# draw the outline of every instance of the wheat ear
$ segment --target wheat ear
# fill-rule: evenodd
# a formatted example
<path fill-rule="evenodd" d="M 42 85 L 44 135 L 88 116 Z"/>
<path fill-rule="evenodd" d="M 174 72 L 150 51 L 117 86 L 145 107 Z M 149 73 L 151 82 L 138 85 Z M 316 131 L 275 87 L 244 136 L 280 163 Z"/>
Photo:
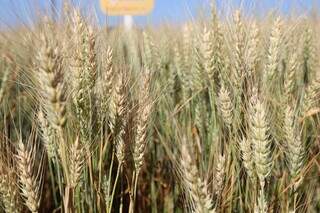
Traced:
<path fill-rule="evenodd" d="M 152 105 L 150 94 L 150 71 L 146 70 L 143 77 L 143 82 L 141 85 L 138 104 L 139 109 L 138 110 L 138 116 L 137 123 L 138 121 L 137 127 L 135 144 L 133 154 L 135 165 L 136 170 L 139 171 L 143 163 L 143 158 L 147 141 L 147 136 L 148 122 L 150 117 Z"/>
<path fill-rule="evenodd" d="M 213 4 L 212 3 L 211 8 L 212 23 L 211 28 L 211 40 L 216 42 L 212 42 L 212 46 L 214 59 L 214 73 L 222 73 L 223 70 L 224 72 L 225 65 L 224 52 L 223 48 L 224 38 L 223 34 L 222 25 L 219 21 L 215 5 Z M 225 77 L 227 76 L 223 76 L 223 78 Z"/>
<path fill-rule="evenodd" d="M 290 174 L 293 179 L 297 177 L 300 173 L 302 168 L 303 163 L 304 151 L 304 147 L 301 138 L 300 131 L 298 127 L 298 123 L 293 110 L 290 106 L 287 106 L 285 113 L 285 120 L 284 124 L 285 134 L 285 138 L 287 147 L 287 151 L 286 155 Z M 299 182 L 297 180 L 296 182 L 296 186 L 297 188 Z"/>
<path fill-rule="evenodd" d="M 255 110 L 254 114 L 251 118 L 250 123 L 250 138 L 252 142 L 254 148 L 254 152 L 255 168 L 260 181 L 261 188 L 263 188 L 265 184 L 265 180 L 269 175 L 271 171 L 272 166 L 271 143 L 269 136 L 269 124 L 267 121 L 267 116 L 264 103 L 263 103 L 258 99 L 255 106 Z"/>
<path fill-rule="evenodd" d="M 115 87 L 115 89 L 112 100 L 112 109 L 111 118 L 114 122 L 111 128 L 115 138 L 115 147 L 116 155 L 120 164 L 123 164 L 125 161 L 126 145 L 124 140 L 123 137 L 125 133 L 125 129 L 127 116 L 127 103 L 126 84 L 126 80 L 124 75 L 121 71 L 120 75 L 117 80 Z"/>
<path fill-rule="evenodd" d="M 182 44 L 183 56 L 184 62 L 186 66 L 187 69 L 190 69 L 192 66 L 192 62 L 193 58 L 191 57 L 192 55 L 192 49 L 193 43 L 192 34 L 192 30 L 193 30 L 191 25 L 189 24 L 185 24 L 183 27 L 183 46 Z"/>
<path fill-rule="evenodd" d="M 218 95 L 218 99 L 217 102 L 218 108 L 221 114 L 221 116 L 224 122 L 229 126 L 231 126 L 233 119 L 233 105 L 232 100 L 230 96 L 230 94 L 226 87 L 222 84 Z"/>
<path fill-rule="evenodd" d="M 249 76 L 253 76 L 251 75 L 255 74 L 255 68 L 257 63 L 259 59 L 258 44 L 259 46 L 259 29 L 256 22 L 253 22 L 251 27 L 250 28 L 250 32 L 248 42 L 248 46 L 246 52 L 246 60 L 247 64 L 246 68 L 248 73 L 246 74 Z"/>
<path fill-rule="evenodd" d="M 214 65 L 214 53 L 213 46 L 211 42 L 212 37 L 211 32 L 210 30 L 209 30 L 205 27 L 203 31 L 202 38 L 202 52 L 204 63 L 204 68 L 207 75 L 210 81 L 212 81 L 214 80 L 214 73 L 215 69 Z M 211 82 L 212 85 L 213 82 Z"/>
<path fill-rule="evenodd" d="M 301 112 L 302 116 L 306 117 L 311 109 L 315 106 L 319 99 L 320 91 L 320 83 L 319 79 L 313 79 L 310 84 L 306 87 L 303 99 L 303 102 L 301 106 Z"/>
<path fill-rule="evenodd" d="M 295 82 L 296 72 L 299 64 L 298 61 L 298 56 L 296 52 L 294 52 L 290 58 L 288 64 L 288 68 L 286 71 L 284 81 L 284 91 L 287 98 L 289 99 L 291 94 L 292 94 L 295 84 Z"/>
<path fill-rule="evenodd" d="M 40 162 L 37 169 L 36 164 L 38 151 L 35 145 L 31 145 L 31 149 L 20 140 L 18 144 L 16 157 L 17 159 L 17 164 L 19 180 L 20 185 L 23 197 L 24 197 L 25 203 L 31 212 L 35 213 L 39 211 L 41 194 L 42 183 L 43 169 L 43 158 L 42 160 L 43 155 L 42 154 Z"/>
<path fill-rule="evenodd" d="M 252 178 L 253 178 L 255 173 L 254 168 L 253 154 L 252 145 L 252 141 L 245 138 L 244 137 L 240 143 L 240 148 L 242 155 L 243 164 L 249 177 Z"/>
<path fill-rule="evenodd" d="M 51 159 L 56 156 L 57 150 L 57 145 L 55 142 L 55 129 L 53 128 L 45 117 L 45 116 L 42 110 L 40 109 L 38 113 L 38 117 L 39 125 L 41 131 L 41 135 L 44 142 L 44 146 L 48 155 L 49 159 Z"/>
<path fill-rule="evenodd" d="M 93 89 L 96 83 L 97 68 L 95 47 L 96 41 L 96 36 L 93 29 L 89 26 L 85 22 L 81 17 L 78 11 L 75 11 L 74 18 L 74 33 L 76 49 L 74 56 L 73 54 L 71 70 L 73 72 L 73 81 L 75 81 L 73 95 L 73 100 L 76 110 L 76 115 L 78 119 L 81 134 L 80 141 L 86 143 L 90 143 L 92 130 L 92 105 L 93 101 L 92 99 Z"/>
<path fill-rule="evenodd" d="M 73 144 L 71 146 L 69 152 L 69 185 L 71 188 L 75 188 L 78 185 L 80 177 L 81 177 L 82 169 L 84 164 L 85 158 L 84 153 L 85 155 L 85 150 L 79 142 L 79 137 L 77 137 L 77 138 Z"/>
<path fill-rule="evenodd" d="M 1 174 L 4 171 L 0 172 L 0 197 L 2 201 L 4 208 L 5 212 L 12 213 L 17 213 L 21 212 L 19 200 L 19 192 L 16 185 L 13 172 L 7 172 L 7 174 Z"/>
<path fill-rule="evenodd" d="M 108 46 L 106 54 L 106 60 L 105 71 L 103 74 L 103 82 L 101 82 L 102 84 L 102 94 L 100 94 L 100 98 L 101 102 L 100 101 L 101 112 L 101 116 L 104 117 L 108 117 L 108 115 L 107 114 L 110 107 L 110 101 L 111 99 L 113 86 L 115 73 L 113 67 L 113 51 L 111 47 L 109 46 Z"/>
<path fill-rule="evenodd" d="M 10 66 L 7 66 L 4 72 L 1 80 L 0 93 L 0 104 L 1 104 L 4 98 L 6 92 L 8 88 L 11 72 Z"/>
<path fill-rule="evenodd" d="M 198 169 L 196 165 L 194 160 L 190 154 L 190 152 L 186 143 L 183 143 L 181 149 L 181 155 L 180 164 L 182 172 L 182 180 L 188 195 L 191 197 L 191 204 L 195 207 L 193 207 L 195 212 L 200 213 L 211 212 L 215 212 L 214 205 L 212 201 L 212 197 L 210 196 L 206 182 L 202 180 Z"/>
<path fill-rule="evenodd" d="M 255 206 L 254 213 L 267 213 L 267 204 L 264 193 L 263 194 L 263 190 L 260 190 L 259 192 L 258 201 L 256 205 Z"/>
<path fill-rule="evenodd" d="M 272 79 L 276 73 L 279 61 L 280 47 L 282 35 L 281 29 L 282 23 L 281 19 L 278 17 L 274 22 L 273 27 L 271 32 L 269 46 L 267 56 L 267 63 L 265 68 L 264 77 L 264 82 L 262 83 L 266 84 L 267 82 L 268 81 Z"/>
<path fill-rule="evenodd" d="M 17 213 L 21 212 L 21 206 L 20 199 L 19 188 L 17 184 L 17 175 L 15 171 L 15 165 L 11 162 L 13 162 L 12 155 L 11 151 L 9 151 L 7 141 L 3 140 L 1 140 L 0 149 L 0 199 L 2 202 L 5 212 L 13 213 Z"/>
<path fill-rule="evenodd" d="M 224 155 L 219 155 L 219 156 L 216 168 L 215 181 L 215 193 L 219 196 L 220 196 L 222 191 L 225 177 L 225 166 L 226 160 Z"/>
<path fill-rule="evenodd" d="M 65 90 L 63 80 L 62 69 L 61 65 L 62 65 L 61 57 L 58 52 L 58 47 L 51 43 L 50 43 L 49 39 L 45 34 L 41 34 L 41 41 L 42 45 L 38 53 L 37 58 L 39 69 L 38 75 L 38 79 L 40 86 L 41 95 L 41 99 L 40 99 L 46 113 L 47 118 L 49 122 L 52 127 L 59 129 L 65 125 L 66 121 L 66 113 L 64 91 Z"/>
<path fill-rule="evenodd" d="M 154 46 L 155 46 L 150 35 L 145 31 L 143 31 L 143 35 L 144 52 L 143 54 L 145 65 L 148 69 L 151 69 L 153 67 L 154 63 L 153 56 L 154 51 Z"/>
<path fill-rule="evenodd" d="M 242 19 L 240 10 L 237 10 L 234 15 L 234 19 L 235 29 L 234 38 L 235 52 L 234 50 L 235 56 L 234 54 L 235 61 L 235 65 L 232 77 L 233 82 L 236 87 L 237 90 L 240 91 L 242 86 L 242 83 L 244 75 L 244 58 L 245 54 L 244 50 L 245 38 L 245 33 Z"/>

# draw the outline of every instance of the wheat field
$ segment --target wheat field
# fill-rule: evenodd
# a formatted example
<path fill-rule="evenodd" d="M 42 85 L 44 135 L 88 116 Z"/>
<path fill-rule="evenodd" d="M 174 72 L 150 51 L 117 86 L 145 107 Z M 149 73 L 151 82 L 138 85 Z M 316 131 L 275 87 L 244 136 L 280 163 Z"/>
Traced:
<path fill-rule="evenodd" d="M 99 26 L 77 8 L 66 4 L 58 21 L 43 15 L 33 26 L 23 26 L 0 31 L 0 131 L 0 212 L 132 212 L 187 212 L 204 213 L 223 212 L 256 213 L 279 212 L 320 212 L 320 128 L 319 115 L 320 82 L 319 45 L 320 21 L 318 17 L 308 16 L 280 16 L 275 11 L 262 18 L 253 17 L 236 9 L 223 19 L 213 4 L 210 17 L 176 26 L 166 25 L 159 27 L 135 27 L 129 31 L 120 26 L 112 27 Z"/>

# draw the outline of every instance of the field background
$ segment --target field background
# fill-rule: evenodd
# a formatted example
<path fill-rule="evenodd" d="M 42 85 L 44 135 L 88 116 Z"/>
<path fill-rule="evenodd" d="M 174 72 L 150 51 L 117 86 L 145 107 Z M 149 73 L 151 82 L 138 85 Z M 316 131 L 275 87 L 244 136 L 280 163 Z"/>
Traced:
<path fill-rule="evenodd" d="M 1 3 L 0 60 L 0 207 L 3 212 L 192 212 L 200 213 L 215 212 L 320 212 L 319 104 L 320 92 L 320 33 L 319 6 L 316 1 L 263 1 L 259 3 L 231 1 L 174 3 L 156 1 L 155 10 L 149 17 L 137 17 L 131 30 L 124 28 L 119 17 L 105 19 L 95 4 L 89 7 L 86 1 L 76 4 L 58 2 L 54 15 L 48 3 L 41 1 L 39 6 L 20 1 Z"/>

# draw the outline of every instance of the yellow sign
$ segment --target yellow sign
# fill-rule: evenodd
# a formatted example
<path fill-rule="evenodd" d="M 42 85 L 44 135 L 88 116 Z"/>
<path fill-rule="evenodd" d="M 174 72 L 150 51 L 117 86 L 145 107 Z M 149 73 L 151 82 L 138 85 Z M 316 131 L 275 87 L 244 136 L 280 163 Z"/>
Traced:
<path fill-rule="evenodd" d="M 101 7 L 104 12 L 109 15 L 144 15 L 152 11 L 152 10 L 154 6 L 154 0 L 101 0 Z"/>

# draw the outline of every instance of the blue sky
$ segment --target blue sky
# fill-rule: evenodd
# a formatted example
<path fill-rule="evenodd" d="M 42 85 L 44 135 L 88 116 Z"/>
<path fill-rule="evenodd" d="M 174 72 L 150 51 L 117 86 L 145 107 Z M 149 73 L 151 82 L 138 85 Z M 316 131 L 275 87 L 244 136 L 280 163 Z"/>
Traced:
<path fill-rule="evenodd" d="M 155 0 L 155 8 L 148 16 L 134 17 L 135 23 L 142 25 L 149 24 L 174 23 L 178 23 L 208 14 L 210 0 Z M 249 14 L 261 16 L 271 9 L 277 8 L 277 11 L 283 14 L 288 14 L 288 11 L 294 10 L 297 14 L 302 15 L 310 12 L 311 8 L 316 7 L 319 13 L 320 4 L 320 0 L 217 0 L 218 9 L 224 13 L 229 10 L 240 7 Z M 43 11 L 50 8 L 50 0 L 0 0 L 0 25 L 11 26 L 17 23 L 32 23 L 32 16 L 34 20 L 37 13 L 36 11 L 42 10 Z M 105 23 L 105 15 L 100 11 L 99 4 L 99 0 L 72 0 L 83 8 L 96 11 L 98 21 L 101 23 Z M 116 24 L 121 22 L 121 17 L 108 17 L 108 23 Z M 59 7 L 63 0 L 56 0 Z"/>

